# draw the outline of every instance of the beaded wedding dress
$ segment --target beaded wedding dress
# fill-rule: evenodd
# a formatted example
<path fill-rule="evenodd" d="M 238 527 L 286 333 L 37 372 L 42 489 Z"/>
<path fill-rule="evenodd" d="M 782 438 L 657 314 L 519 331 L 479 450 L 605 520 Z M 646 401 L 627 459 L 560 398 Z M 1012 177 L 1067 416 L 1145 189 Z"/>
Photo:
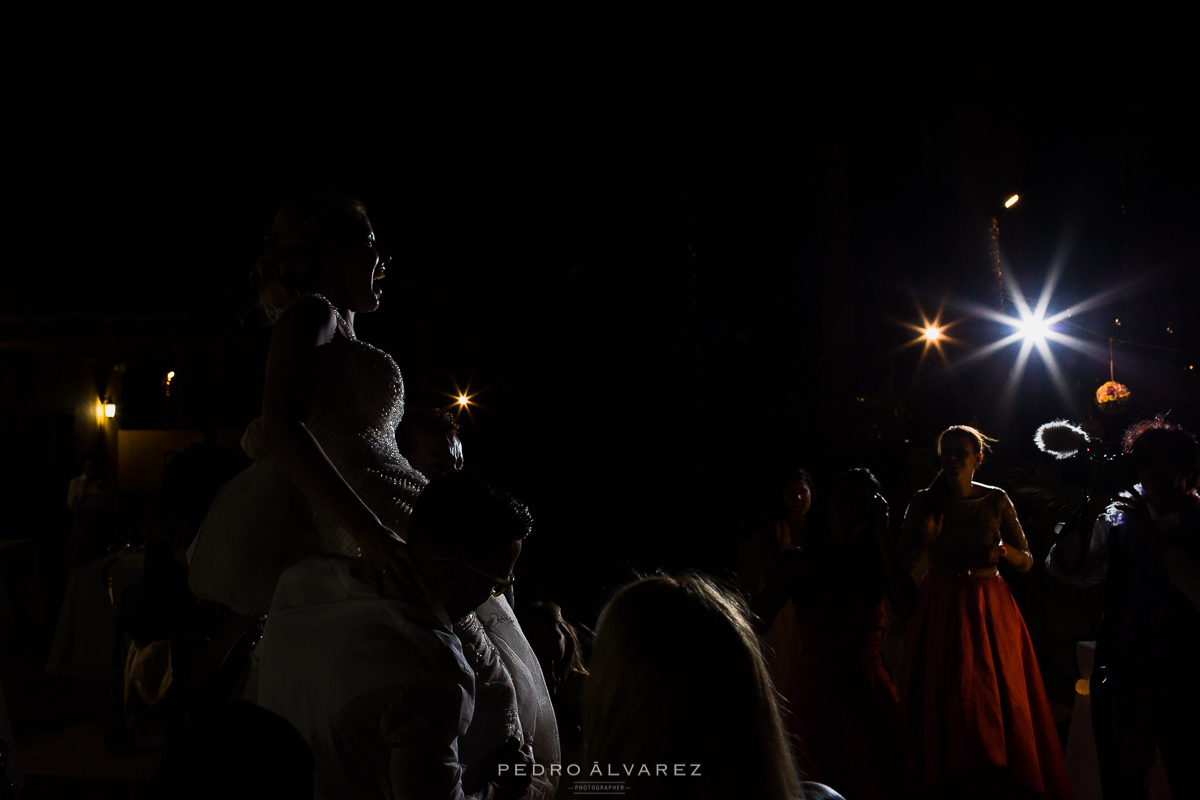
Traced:
<path fill-rule="evenodd" d="M 313 569 L 313 560 L 359 558 L 359 549 L 349 533 L 311 506 L 263 444 L 260 419 L 248 427 L 241 446 L 256 463 L 226 484 L 214 499 L 189 556 L 189 585 L 199 598 L 224 604 L 241 613 L 267 615 L 282 575 L 282 594 L 296 594 L 298 582 L 312 581 L 314 575 L 341 574 L 341 569 Z M 394 432 L 404 412 L 404 386 L 399 368 L 388 354 L 356 338 L 334 309 L 341 335 L 315 351 L 313 404 L 304 424 L 348 484 L 385 525 L 402 536 L 414 501 L 428 481 L 398 450 Z M 553 707 L 540 665 L 506 600 L 492 598 L 454 627 L 475 674 L 477 724 L 462 755 L 481 760 L 506 738 L 515 736 L 541 766 L 526 799 L 552 798 L 559 779 L 548 768 L 560 761 L 560 745 Z M 309 655 L 302 645 L 290 652 L 277 641 L 274 656 L 282 661 L 304 660 Z M 329 586 L 303 586 L 301 596 L 338 595 L 343 587 L 331 580 Z M 255 659 L 272 646 L 269 622 Z"/>
<path fill-rule="evenodd" d="M 289 565 L 313 553 L 346 558 L 359 557 L 359 548 L 349 533 L 311 506 L 263 444 L 260 418 L 249 425 L 241 444 L 255 463 L 224 486 L 213 501 L 189 556 L 189 585 L 199 598 L 225 604 L 241 614 L 267 614 L 280 574 Z M 404 387 L 400 371 L 389 354 L 355 338 L 353 332 L 334 310 L 340 335 L 314 352 L 312 410 L 303 422 L 346 482 L 387 527 L 402 535 L 413 501 L 428 482 L 399 452 L 394 432 L 404 413 Z"/>

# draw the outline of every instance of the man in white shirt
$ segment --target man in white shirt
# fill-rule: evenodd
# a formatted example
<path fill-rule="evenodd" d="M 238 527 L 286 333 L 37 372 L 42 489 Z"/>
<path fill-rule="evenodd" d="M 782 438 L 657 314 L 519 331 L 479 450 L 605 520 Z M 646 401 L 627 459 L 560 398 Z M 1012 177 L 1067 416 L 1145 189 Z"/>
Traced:
<path fill-rule="evenodd" d="M 291 721 L 314 752 L 316 797 L 417 798 L 424 800 L 458 800 L 466 797 L 505 800 L 522 797 L 529 784 L 528 770 L 513 768 L 527 762 L 514 741 L 495 755 L 510 768 L 489 770 L 495 777 L 471 795 L 464 795 L 457 742 L 473 717 L 475 678 L 451 626 L 511 581 L 512 572 L 531 523 L 527 508 L 473 476 L 454 473 L 431 483 L 416 502 L 407 529 L 414 574 L 427 597 L 412 603 L 395 584 L 383 596 L 358 576 L 355 560 L 311 555 L 285 571 L 276 590 L 261 644 L 258 703 Z"/>

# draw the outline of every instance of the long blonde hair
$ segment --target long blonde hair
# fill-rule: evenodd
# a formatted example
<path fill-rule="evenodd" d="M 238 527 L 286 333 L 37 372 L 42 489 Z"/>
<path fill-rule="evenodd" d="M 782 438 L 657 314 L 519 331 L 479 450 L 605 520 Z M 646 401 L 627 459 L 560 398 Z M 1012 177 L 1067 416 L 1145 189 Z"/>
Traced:
<path fill-rule="evenodd" d="M 647 765 L 653 774 L 656 764 L 671 765 L 669 777 L 621 776 L 640 798 L 712 798 L 751 797 L 769 800 L 791 800 L 799 796 L 798 774 L 781 719 L 777 694 L 742 601 L 701 574 L 641 578 L 617 591 L 601 614 L 584 697 L 583 726 L 587 757 L 584 775 L 597 763 L 602 771 Z M 674 776 L 674 764 L 686 764 L 687 777 Z M 701 777 L 690 776 L 697 763 Z"/>
<path fill-rule="evenodd" d="M 251 282 L 257 288 L 261 307 L 270 320 L 276 320 L 291 300 L 301 293 L 316 291 L 324 278 L 331 259 L 350 244 L 358 223 L 366 219 L 366 207 L 356 198 L 343 195 L 302 195 L 284 202 L 275 215 L 271 229 L 264 239 L 264 247 L 251 273 Z"/>

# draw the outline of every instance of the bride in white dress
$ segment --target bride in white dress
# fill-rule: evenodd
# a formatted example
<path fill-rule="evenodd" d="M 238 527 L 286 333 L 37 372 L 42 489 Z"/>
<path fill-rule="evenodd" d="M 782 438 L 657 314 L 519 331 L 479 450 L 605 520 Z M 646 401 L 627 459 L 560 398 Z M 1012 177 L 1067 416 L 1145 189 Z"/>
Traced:
<path fill-rule="evenodd" d="M 388 354 L 354 337 L 354 315 L 378 309 L 389 254 L 377 244 L 363 205 L 349 198 L 312 198 L 291 202 L 279 210 L 256 269 L 262 306 L 277 321 L 268 356 L 262 418 L 251 424 L 241 444 L 256 463 L 224 486 L 214 501 L 189 556 L 189 583 L 197 597 L 227 605 L 241 614 L 266 615 L 284 570 L 310 556 L 353 560 L 353 572 L 378 588 L 394 582 L 406 596 L 420 597 L 406 560 L 394 554 L 413 502 L 428 481 L 398 450 L 395 431 L 404 413 L 404 386 L 399 369 Z M 475 644 L 477 684 L 502 683 L 512 687 L 484 693 L 476 712 L 495 721 L 500 733 L 514 734 L 545 768 L 559 761 L 560 749 L 553 709 L 541 670 L 505 598 L 492 598 L 454 628 L 469 653 Z M 552 796 L 558 780 L 547 772 L 531 785 L 528 799 Z M 260 650 L 269 643 L 269 623 Z"/>
<path fill-rule="evenodd" d="M 404 410 L 404 387 L 398 367 L 389 355 L 355 338 L 354 315 L 378 309 L 389 253 L 377 244 L 363 205 L 350 198 L 318 197 L 298 199 L 280 208 L 255 270 L 263 309 L 277 321 L 267 360 L 262 417 L 249 426 L 242 445 L 257 463 L 223 487 L 213 503 L 193 547 L 189 568 L 189 584 L 198 597 L 227 605 L 240 614 L 266 614 L 282 569 L 307 555 L 315 553 L 358 559 L 359 573 L 378 586 L 384 580 L 409 581 L 407 565 L 385 541 L 397 542 L 415 497 L 428 481 L 398 452 L 394 432 Z"/>

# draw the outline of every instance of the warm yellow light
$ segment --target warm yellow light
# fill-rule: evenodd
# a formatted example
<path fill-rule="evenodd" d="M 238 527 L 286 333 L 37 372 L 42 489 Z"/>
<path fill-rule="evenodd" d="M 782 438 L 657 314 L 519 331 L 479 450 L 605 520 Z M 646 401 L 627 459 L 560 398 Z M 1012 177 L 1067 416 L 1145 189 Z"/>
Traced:
<path fill-rule="evenodd" d="M 924 329 L 923 335 L 925 340 L 929 342 L 937 341 L 942 335 L 941 331 L 938 327 L 929 326 Z"/>
<path fill-rule="evenodd" d="M 98 399 L 96 405 L 96 416 L 98 423 L 104 423 L 106 419 L 105 410 L 106 412 L 105 405 L 102 400 Z"/>
<path fill-rule="evenodd" d="M 467 406 L 469 402 L 469 398 L 465 395 L 460 394 L 457 399 L 458 404 L 463 407 Z"/>
<path fill-rule="evenodd" d="M 104 413 L 105 417 L 110 418 L 114 418 L 116 410 L 116 404 L 110 402 L 104 404 Z"/>
<path fill-rule="evenodd" d="M 1010 208 L 1017 203 L 1019 199 L 1019 195 L 1015 194 L 1005 201 L 1005 208 Z"/>
<path fill-rule="evenodd" d="M 1079 679 L 1075 685 L 1075 690 L 1078 694 L 1086 696 L 1090 693 L 1090 683 L 1088 679 Z"/>
<path fill-rule="evenodd" d="M 166 376 L 166 379 L 168 383 L 174 378 L 176 373 L 173 371 L 169 371 Z"/>

